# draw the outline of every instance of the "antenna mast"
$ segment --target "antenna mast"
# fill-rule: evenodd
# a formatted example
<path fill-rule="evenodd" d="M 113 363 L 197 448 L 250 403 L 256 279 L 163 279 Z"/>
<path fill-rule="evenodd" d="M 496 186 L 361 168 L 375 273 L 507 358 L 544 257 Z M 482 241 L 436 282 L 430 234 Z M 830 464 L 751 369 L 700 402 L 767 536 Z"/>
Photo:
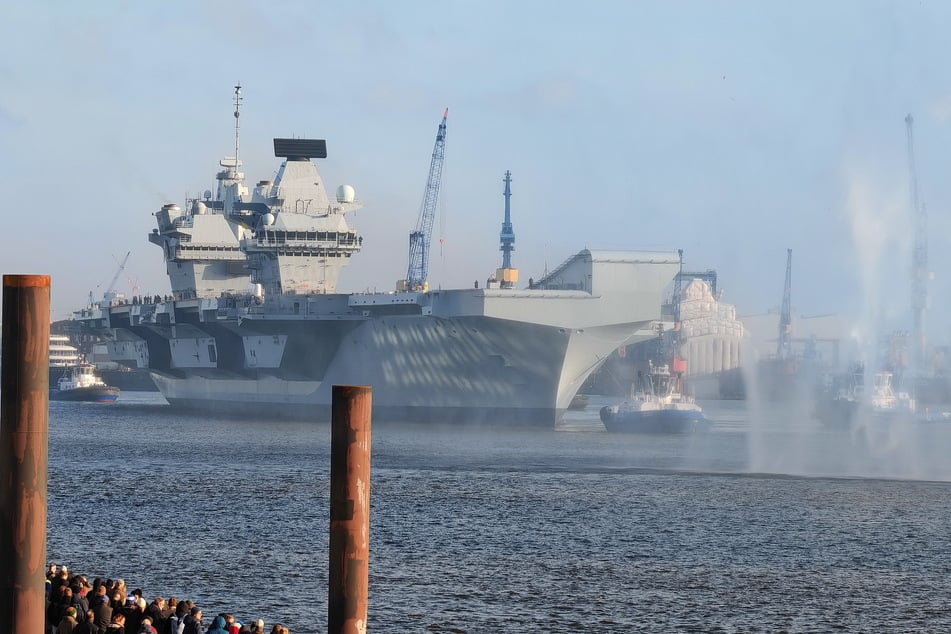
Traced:
<path fill-rule="evenodd" d="M 239 164 L 239 146 L 240 124 L 240 106 L 242 101 L 241 92 L 241 87 L 240 82 L 235 86 L 234 99 L 234 104 L 235 108 L 234 112 L 235 124 L 235 164 L 234 168 L 237 173 Z"/>
<path fill-rule="evenodd" d="M 515 236 L 513 227 L 511 221 L 511 210 L 510 206 L 511 190 L 511 172 L 507 170 L 503 180 L 505 186 L 503 194 L 505 201 L 504 216 L 504 220 L 500 236 L 501 250 L 503 253 L 503 258 L 502 269 L 511 269 L 511 254 L 514 249 Z"/>
<path fill-rule="evenodd" d="M 503 196 L 505 200 L 504 217 L 500 234 L 500 249 L 503 255 L 502 267 L 496 270 L 496 279 L 499 283 L 501 288 L 513 288 L 518 280 L 518 270 L 512 267 L 511 254 L 514 249 L 515 237 L 514 230 L 511 220 L 511 207 L 510 203 L 511 193 L 511 172 L 507 170 L 503 178 L 504 186 Z"/>

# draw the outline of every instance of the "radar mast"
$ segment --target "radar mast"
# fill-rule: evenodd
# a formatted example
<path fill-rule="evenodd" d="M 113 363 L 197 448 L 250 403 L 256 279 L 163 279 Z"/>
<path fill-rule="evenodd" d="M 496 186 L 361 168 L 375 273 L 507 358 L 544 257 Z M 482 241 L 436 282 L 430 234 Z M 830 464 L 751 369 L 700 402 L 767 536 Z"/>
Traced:
<path fill-rule="evenodd" d="M 241 92 L 241 86 L 239 81 L 235 86 L 234 99 L 234 104 L 235 108 L 234 112 L 235 124 L 235 157 L 234 168 L 236 172 L 239 167 L 239 148 L 240 126 L 240 106 L 242 101 Z"/>

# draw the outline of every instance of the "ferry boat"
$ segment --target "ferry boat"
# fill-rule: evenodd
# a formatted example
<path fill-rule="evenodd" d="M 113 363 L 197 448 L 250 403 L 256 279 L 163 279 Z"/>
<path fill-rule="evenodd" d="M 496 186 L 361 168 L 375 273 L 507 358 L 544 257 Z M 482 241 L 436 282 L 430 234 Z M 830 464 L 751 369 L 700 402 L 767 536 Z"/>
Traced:
<path fill-rule="evenodd" d="M 600 417 L 607 431 L 612 432 L 637 433 L 685 433 L 704 429 L 710 422 L 692 397 L 683 394 L 681 377 L 670 372 L 669 364 L 657 365 L 650 361 L 648 373 L 640 376 L 633 387 L 630 399 L 619 404 L 605 406 L 600 411 Z"/>
<path fill-rule="evenodd" d="M 58 380 L 63 374 L 65 370 L 80 363 L 82 356 L 79 350 L 71 344 L 69 337 L 65 335 L 50 334 L 49 339 L 49 386 L 55 386 Z"/>
<path fill-rule="evenodd" d="M 58 379 L 56 388 L 50 390 L 50 400 L 61 401 L 80 401 L 104 403 L 111 403 L 116 401 L 120 392 L 119 388 L 107 385 L 101 378 L 97 376 L 93 365 L 88 363 L 79 363 L 66 369 L 62 376 Z"/>

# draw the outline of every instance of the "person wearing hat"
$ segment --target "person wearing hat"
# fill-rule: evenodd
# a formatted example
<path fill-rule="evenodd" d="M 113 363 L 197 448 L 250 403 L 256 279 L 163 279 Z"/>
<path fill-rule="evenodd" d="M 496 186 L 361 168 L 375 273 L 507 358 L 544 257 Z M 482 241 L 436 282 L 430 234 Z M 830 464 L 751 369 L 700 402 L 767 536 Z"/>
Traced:
<path fill-rule="evenodd" d="M 153 626 L 151 618 L 145 617 L 142 621 L 137 633 L 138 634 L 158 634 L 157 629 Z"/>
<path fill-rule="evenodd" d="M 66 608 L 64 614 L 57 627 L 56 634 L 72 634 L 77 625 L 78 625 L 76 608 L 71 605 Z"/>
<path fill-rule="evenodd" d="M 110 624 L 112 620 L 113 611 L 108 597 L 104 592 L 97 595 L 93 602 L 93 609 L 95 616 L 95 625 L 103 633 Z"/>
<path fill-rule="evenodd" d="M 144 617 L 147 616 L 146 611 L 147 604 L 144 598 L 140 594 L 136 596 L 135 591 L 127 597 L 128 605 L 124 612 L 127 618 L 126 623 L 126 629 L 128 633 L 135 634 L 138 632 Z"/>
<path fill-rule="evenodd" d="M 215 617 L 211 627 L 207 630 L 206 634 L 229 634 L 225 628 L 226 624 L 225 618 L 220 615 Z"/>
<path fill-rule="evenodd" d="M 183 634 L 203 634 L 202 621 L 202 611 L 197 606 L 193 606 L 188 615 L 185 616 Z"/>

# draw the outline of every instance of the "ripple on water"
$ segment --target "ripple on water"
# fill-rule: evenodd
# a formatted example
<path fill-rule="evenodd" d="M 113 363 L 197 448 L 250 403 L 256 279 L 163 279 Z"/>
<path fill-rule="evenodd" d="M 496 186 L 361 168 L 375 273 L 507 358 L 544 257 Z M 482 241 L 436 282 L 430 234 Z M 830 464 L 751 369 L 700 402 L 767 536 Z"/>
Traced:
<path fill-rule="evenodd" d="M 703 437 L 618 437 L 597 430 L 596 411 L 571 421 L 576 431 L 525 433 L 432 432 L 423 428 L 374 428 L 371 530 L 370 629 L 378 631 L 487 632 L 666 631 L 941 631 L 951 628 L 946 586 L 951 569 L 951 488 L 947 483 L 865 478 L 901 470 L 897 456 L 884 456 L 888 468 L 873 466 L 878 454 L 823 432 L 769 432 L 752 442 L 748 422 L 732 408 L 726 423 Z M 229 609 L 240 617 L 285 622 L 293 632 L 324 631 L 326 618 L 330 426 L 176 416 L 157 403 L 120 404 L 110 407 L 51 406 L 48 554 L 92 575 L 122 576 L 150 597 L 159 594 L 197 599 L 208 615 Z M 939 455 L 948 455 L 949 437 L 935 431 L 920 459 L 921 473 L 945 475 Z M 777 474 L 749 475 L 753 463 Z M 802 455 L 783 456 L 780 446 Z"/>

